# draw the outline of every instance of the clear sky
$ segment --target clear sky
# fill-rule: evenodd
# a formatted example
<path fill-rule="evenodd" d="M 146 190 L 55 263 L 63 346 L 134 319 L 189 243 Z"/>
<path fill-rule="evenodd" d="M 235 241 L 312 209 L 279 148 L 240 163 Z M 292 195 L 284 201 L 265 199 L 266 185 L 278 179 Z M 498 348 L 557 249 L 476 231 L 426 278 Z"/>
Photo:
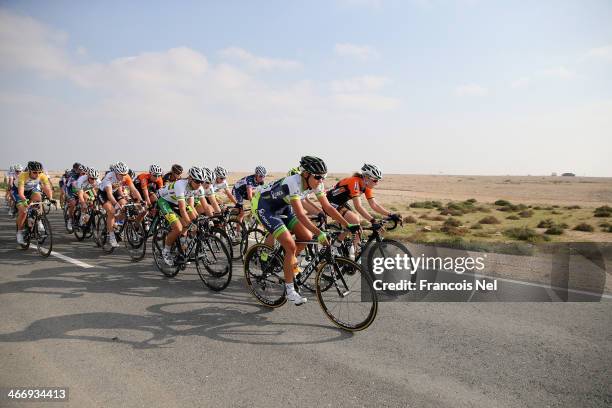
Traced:
<path fill-rule="evenodd" d="M 272 170 L 285 171 L 306 154 L 320 155 L 334 172 L 357 170 L 364 161 L 378 164 L 387 173 L 506 174 L 546 174 L 570 171 L 583 175 L 612 177 L 612 1 L 358 0 L 314 1 L 0 1 L 0 167 L 37 158 L 49 169 L 67 168 L 74 160 L 103 169 L 118 159 L 139 170 L 152 163 L 217 166 L 246 171 L 260 163 Z"/>

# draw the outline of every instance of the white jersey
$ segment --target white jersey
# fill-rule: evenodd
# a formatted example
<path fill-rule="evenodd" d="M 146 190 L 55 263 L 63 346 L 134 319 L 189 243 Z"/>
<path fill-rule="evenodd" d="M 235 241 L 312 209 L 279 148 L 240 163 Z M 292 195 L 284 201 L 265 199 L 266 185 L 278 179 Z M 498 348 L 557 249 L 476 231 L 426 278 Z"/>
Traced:
<path fill-rule="evenodd" d="M 176 205 L 180 201 L 185 201 L 187 198 L 194 197 L 194 199 L 198 199 L 206 194 L 202 186 L 200 186 L 196 189 L 192 189 L 189 184 L 189 179 L 181 179 L 167 184 L 163 188 L 159 189 L 158 196 L 171 203 Z"/>
<path fill-rule="evenodd" d="M 227 180 L 224 180 L 224 181 L 220 183 L 216 183 L 216 181 L 213 185 L 213 187 L 215 191 L 228 189 L 229 187 L 227 183 Z"/>
<path fill-rule="evenodd" d="M 204 188 L 204 195 L 207 197 L 214 195 L 217 189 L 216 189 L 215 185 L 211 184 L 210 183 L 208 188 Z"/>
<path fill-rule="evenodd" d="M 124 175 L 122 180 L 119 180 L 115 172 L 110 170 L 104 177 L 101 182 L 99 186 L 101 190 L 105 190 L 107 186 L 111 186 L 113 192 L 118 190 L 121 187 L 133 185 L 133 181 L 129 175 Z"/>
<path fill-rule="evenodd" d="M 94 180 L 93 183 L 89 182 L 89 178 L 88 175 L 83 175 L 78 178 L 75 183 L 75 186 L 77 190 L 92 190 L 96 188 L 100 184 L 100 180 L 98 179 Z"/>

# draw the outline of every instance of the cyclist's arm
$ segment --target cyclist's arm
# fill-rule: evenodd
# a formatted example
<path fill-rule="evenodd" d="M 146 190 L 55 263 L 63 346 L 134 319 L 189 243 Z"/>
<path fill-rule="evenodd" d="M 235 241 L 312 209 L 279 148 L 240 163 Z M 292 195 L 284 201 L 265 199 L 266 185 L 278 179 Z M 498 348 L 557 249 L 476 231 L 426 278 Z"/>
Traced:
<path fill-rule="evenodd" d="M 114 196 L 111 185 L 107 185 L 104 189 L 105 192 L 109 201 L 110 201 L 113 206 L 116 206 L 118 202 L 117 201 Z"/>
<path fill-rule="evenodd" d="M 368 203 L 372 209 L 376 212 L 385 216 L 388 216 L 392 213 L 387 210 L 381 205 L 376 202 L 375 198 L 369 198 Z"/>
<path fill-rule="evenodd" d="M 84 191 L 81 189 L 79 189 L 78 192 L 78 199 L 80 204 L 82 208 L 84 208 L 86 203 L 85 202 L 84 195 Z"/>
<path fill-rule="evenodd" d="M 221 211 L 219 204 L 216 198 L 215 194 L 213 194 L 208 197 L 210 197 L 212 210 L 216 213 L 220 213 Z M 206 201 L 205 199 L 204 201 Z"/>
<path fill-rule="evenodd" d="M 237 204 L 237 200 L 236 199 L 231 192 L 229 188 L 225 188 L 225 193 L 228 198 L 234 205 Z"/>
<path fill-rule="evenodd" d="M 138 201 L 142 201 L 142 197 L 140 193 L 138 191 L 133 183 L 129 183 L 128 186 L 130 190 L 132 197 Z"/>
<path fill-rule="evenodd" d="M 321 213 L 321 209 L 319 208 L 306 197 L 302 199 L 302 205 L 309 215 L 317 215 L 320 211 Z"/>
<path fill-rule="evenodd" d="M 151 206 L 150 196 L 149 195 L 148 186 L 144 185 L 144 187 L 141 182 L 142 195 L 144 198 L 144 200 L 148 206 Z"/>
<path fill-rule="evenodd" d="M 360 196 L 356 196 L 352 198 L 352 200 L 353 204 L 356 211 L 363 217 L 367 220 L 371 222 L 375 219 L 365 210 L 365 209 L 362 205 L 361 201 Z"/>
<path fill-rule="evenodd" d="M 253 194 L 253 188 L 249 185 L 246 186 L 247 199 L 250 201 L 252 200 Z"/>
<path fill-rule="evenodd" d="M 200 196 L 202 197 L 199 197 L 199 202 L 202 207 L 203 207 L 205 215 L 210 216 L 214 215 L 213 214 L 213 207 L 210 205 L 209 205 L 204 196 Z"/>
<path fill-rule="evenodd" d="M 25 193 L 25 189 L 23 184 L 21 183 L 19 183 L 18 186 L 18 195 L 20 199 L 24 201 L 26 200 Z"/>
<path fill-rule="evenodd" d="M 325 194 L 322 194 L 317 196 L 318 201 L 321 203 L 322 208 L 324 212 L 338 222 L 344 227 L 348 227 L 349 224 L 342 216 L 329 202 Z"/>
<path fill-rule="evenodd" d="M 51 185 L 51 183 L 47 180 L 41 182 L 43 191 L 50 201 L 51 200 L 53 199 L 52 196 L 53 191 Z"/>

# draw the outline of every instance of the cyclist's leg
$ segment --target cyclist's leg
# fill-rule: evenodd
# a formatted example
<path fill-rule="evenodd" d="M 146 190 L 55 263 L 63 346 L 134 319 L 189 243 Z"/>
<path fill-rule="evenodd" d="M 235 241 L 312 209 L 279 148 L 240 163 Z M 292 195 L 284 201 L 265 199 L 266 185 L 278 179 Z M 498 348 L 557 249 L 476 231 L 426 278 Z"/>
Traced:
<path fill-rule="evenodd" d="M 22 231 L 23 230 L 26 218 L 27 202 L 28 197 L 29 193 L 25 191 L 26 201 L 21 200 L 17 193 L 17 189 L 15 187 L 13 194 L 13 199 L 15 200 L 18 211 L 18 215 L 16 220 L 17 230 Z"/>

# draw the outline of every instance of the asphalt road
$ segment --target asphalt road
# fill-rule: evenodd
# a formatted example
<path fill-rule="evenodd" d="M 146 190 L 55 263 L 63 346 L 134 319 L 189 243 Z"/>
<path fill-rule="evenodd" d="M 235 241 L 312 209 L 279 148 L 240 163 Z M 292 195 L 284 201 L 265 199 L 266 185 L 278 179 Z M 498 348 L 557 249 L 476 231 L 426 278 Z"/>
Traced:
<path fill-rule="evenodd" d="M 0 227 L 0 387 L 69 387 L 69 403 L 37 404 L 0 400 L 0 406 L 30 407 L 41 406 L 101 407 L 316 406 L 479 407 L 608 407 L 612 404 L 612 302 L 594 303 L 381 303 L 376 321 L 367 331 L 351 334 L 332 327 L 314 299 L 300 308 L 288 304 L 274 311 L 258 305 L 245 288 L 240 264 L 235 266 L 231 285 L 222 293 L 213 293 L 203 287 L 195 271 L 187 271 L 172 279 L 164 278 L 156 269 L 150 257 L 133 264 L 123 248 L 110 255 L 103 254 L 91 241 L 81 243 L 63 232 L 59 212 L 51 214 L 57 252 L 94 266 L 87 269 L 54 257 L 41 259 L 34 250 L 23 251 L 16 248 L 13 222 L 2 207 Z"/>

